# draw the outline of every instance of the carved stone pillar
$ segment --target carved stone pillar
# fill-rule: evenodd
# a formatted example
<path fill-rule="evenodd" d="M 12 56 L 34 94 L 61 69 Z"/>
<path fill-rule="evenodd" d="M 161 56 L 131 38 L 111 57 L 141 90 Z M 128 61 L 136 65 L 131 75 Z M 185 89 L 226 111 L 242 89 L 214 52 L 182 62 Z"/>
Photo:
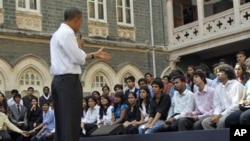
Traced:
<path fill-rule="evenodd" d="M 170 65 L 169 63 L 170 69 L 171 71 L 176 70 L 177 63 L 180 62 L 181 57 L 177 56 L 170 56 Z"/>

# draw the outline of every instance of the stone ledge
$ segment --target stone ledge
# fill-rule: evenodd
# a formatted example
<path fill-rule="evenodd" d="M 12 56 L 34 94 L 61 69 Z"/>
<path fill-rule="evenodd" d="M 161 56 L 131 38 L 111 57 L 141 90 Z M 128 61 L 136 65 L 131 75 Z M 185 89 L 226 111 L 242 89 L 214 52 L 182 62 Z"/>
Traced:
<path fill-rule="evenodd" d="M 40 13 L 36 13 L 25 11 L 16 11 L 16 22 L 17 26 L 19 29 L 23 29 L 37 31 L 42 31 L 42 15 Z"/>

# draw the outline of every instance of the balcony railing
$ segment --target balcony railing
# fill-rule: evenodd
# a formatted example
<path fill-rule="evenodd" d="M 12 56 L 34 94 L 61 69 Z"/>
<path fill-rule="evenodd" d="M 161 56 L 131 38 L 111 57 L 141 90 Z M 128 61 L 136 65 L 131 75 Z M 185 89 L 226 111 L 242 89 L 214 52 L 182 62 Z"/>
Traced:
<path fill-rule="evenodd" d="M 235 22 L 235 16 L 234 9 L 229 9 L 220 13 L 204 18 L 203 23 L 199 23 L 203 25 L 203 32 L 199 32 L 199 25 L 198 21 L 195 21 L 191 23 L 178 27 L 173 30 L 173 39 L 172 43 L 173 43 L 169 48 L 170 50 L 174 50 L 178 48 L 182 48 L 190 45 L 199 43 L 204 40 L 207 40 L 216 38 L 230 35 L 232 33 L 236 34 L 241 32 L 245 30 L 249 30 L 250 28 L 250 3 L 246 3 L 246 4 L 240 6 L 239 11 L 239 18 L 238 18 L 240 21 Z M 203 33 L 202 35 L 200 34 Z"/>

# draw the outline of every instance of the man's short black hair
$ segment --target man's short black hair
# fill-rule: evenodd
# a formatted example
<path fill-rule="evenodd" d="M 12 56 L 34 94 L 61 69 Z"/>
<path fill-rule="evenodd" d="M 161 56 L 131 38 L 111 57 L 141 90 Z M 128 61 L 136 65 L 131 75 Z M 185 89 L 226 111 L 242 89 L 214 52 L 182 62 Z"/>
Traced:
<path fill-rule="evenodd" d="M 151 85 L 153 85 L 154 84 L 159 86 L 159 88 L 163 88 L 164 86 L 164 85 L 161 79 L 157 77 L 157 78 L 154 79 Z"/>
<path fill-rule="evenodd" d="M 26 90 L 30 91 L 28 90 L 33 90 L 34 92 L 34 88 L 32 87 L 27 87 L 29 88 Z"/>
<path fill-rule="evenodd" d="M 154 76 L 149 72 L 148 72 L 144 74 L 144 78 L 145 77 L 148 75 L 152 77 Z"/>
<path fill-rule="evenodd" d="M 50 102 L 46 101 L 42 103 L 42 107 L 43 106 L 45 105 L 50 106 Z"/>
<path fill-rule="evenodd" d="M 246 52 L 244 51 L 238 51 L 236 55 L 238 54 L 242 54 L 242 55 L 246 56 Z"/>
<path fill-rule="evenodd" d="M 11 95 L 12 93 L 13 95 L 19 93 L 17 89 L 12 89 L 11 91 Z"/>
<path fill-rule="evenodd" d="M 70 7 L 66 9 L 64 13 L 64 20 L 67 21 L 74 19 L 74 18 L 82 16 L 82 12 L 76 7 Z"/>
<path fill-rule="evenodd" d="M 123 90 L 123 85 L 121 84 L 117 84 L 114 86 L 114 90 L 115 92 L 118 87 L 120 89 Z"/>
<path fill-rule="evenodd" d="M 16 93 L 13 98 L 14 98 L 15 101 L 15 98 L 20 98 L 21 100 L 21 95 L 18 93 Z"/>
<path fill-rule="evenodd" d="M 126 84 L 128 80 L 132 80 L 130 81 L 135 82 L 135 77 L 131 75 L 132 76 L 128 76 L 125 80 Z"/>

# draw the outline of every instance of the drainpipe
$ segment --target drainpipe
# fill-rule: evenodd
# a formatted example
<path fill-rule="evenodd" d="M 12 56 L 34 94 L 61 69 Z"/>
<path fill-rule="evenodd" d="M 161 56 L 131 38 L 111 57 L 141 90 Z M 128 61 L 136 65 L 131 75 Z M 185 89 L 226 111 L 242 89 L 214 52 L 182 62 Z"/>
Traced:
<path fill-rule="evenodd" d="M 156 73 L 155 58 L 155 51 L 154 38 L 153 23 L 152 8 L 152 0 L 149 0 L 149 4 L 150 14 L 150 22 L 151 36 L 151 42 L 152 52 L 152 56 L 153 70 L 153 76 L 156 77 Z"/>

